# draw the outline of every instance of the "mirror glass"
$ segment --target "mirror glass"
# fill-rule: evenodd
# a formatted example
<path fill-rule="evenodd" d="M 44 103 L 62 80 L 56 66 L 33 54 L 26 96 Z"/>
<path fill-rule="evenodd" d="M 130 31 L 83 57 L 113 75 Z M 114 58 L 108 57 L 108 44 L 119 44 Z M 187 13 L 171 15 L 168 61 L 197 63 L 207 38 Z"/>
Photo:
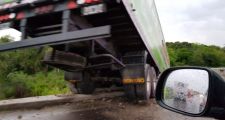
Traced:
<path fill-rule="evenodd" d="M 209 80 L 209 76 L 208 72 L 204 70 L 194 69 L 181 69 L 173 71 L 169 75 L 165 83 L 164 88 L 163 96 L 162 96 L 164 104 L 175 109 L 185 112 L 193 114 L 198 114 L 202 113 L 205 108 L 207 100 L 208 94 Z"/>

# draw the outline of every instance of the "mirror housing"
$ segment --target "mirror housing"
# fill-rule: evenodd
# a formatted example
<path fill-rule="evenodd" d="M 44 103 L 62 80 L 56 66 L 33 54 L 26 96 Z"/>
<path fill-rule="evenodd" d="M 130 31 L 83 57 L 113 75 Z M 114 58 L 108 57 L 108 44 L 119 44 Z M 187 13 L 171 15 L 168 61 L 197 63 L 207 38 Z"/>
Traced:
<path fill-rule="evenodd" d="M 162 107 L 174 112 L 179 113 L 185 115 L 196 117 L 200 116 L 217 117 L 218 119 L 219 115 L 218 114 L 222 115 L 224 118 L 225 112 L 225 80 L 219 75 L 214 71 L 208 68 L 198 67 L 173 67 L 175 68 L 170 68 L 164 71 L 161 75 L 158 81 L 158 83 L 156 89 L 156 100 L 158 104 Z M 198 70 L 207 72 L 208 74 L 208 78 L 206 79 L 208 84 L 207 89 L 207 93 L 206 98 L 207 98 L 205 102 L 204 107 L 199 113 L 192 112 L 181 109 L 175 106 L 175 107 L 170 105 L 172 104 L 165 103 L 164 98 L 165 100 L 164 92 L 165 94 L 164 87 L 166 86 L 168 78 L 171 77 L 171 74 L 176 78 L 176 74 L 172 74 L 175 72 L 173 71 L 179 71 L 182 73 L 183 71 L 184 76 L 180 77 L 175 81 L 180 82 L 189 80 L 189 77 L 191 78 L 192 77 L 190 80 L 194 80 L 193 77 L 194 76 L 197 81 L 199 77 L 200 79 L 200 74 L 185 76 L 187 70 L 192 71 L 193 71 L 193 73 Z M 200 84 L 198 85 L 203 84 L 204 81 L 202 81 L 197 83 Z M 184 91 L 184 88 L 180 89 Z M 187 101 L 182 98 L 183 101 Z M 183 93 L 181 94 L 184 96 L 187 94 L 183 95 Z M 181 99 L 179 99 L 180 100 L 181 102 Z M 219 111 L 220 113 L 217 112 Z"/>

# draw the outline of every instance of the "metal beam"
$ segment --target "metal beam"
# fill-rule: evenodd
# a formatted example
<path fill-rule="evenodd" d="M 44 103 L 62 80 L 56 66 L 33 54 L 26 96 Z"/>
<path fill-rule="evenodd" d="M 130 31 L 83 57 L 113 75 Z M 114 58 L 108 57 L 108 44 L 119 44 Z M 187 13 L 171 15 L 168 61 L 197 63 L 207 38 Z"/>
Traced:
<path fill-rule="evenodd" d="M 27 39 L 15 42 L 8 43 L 0 45 L 0 52 L 6 51 L 23 48 L 38 46 L 51 45 L 63 44 L 67 43 L 84 41 L 91 40 L 99 38 L 103 38 L 110 37 L 111 31 L 111 26 L 108 25 L 108 26 L 97 27 L 93 28 L 85 29 L 77 31 L 62 33 L 63 34 L 58 34 L 41 37 L 34 38 L 30 39 Z"/>
<path fill-rule="evenodd" d="M 85 19 L 84 18 L 77 15 L 72 15 L 74 16 L 71 16 L 74 25 L 78 26 L 80 27 L 75 29 L 84 29 L 89 28 L 94 26 L 91 24 Z M 96 43 L 108 53 L 110 53 L 114 55 L 116 55 L 116 50 L 114 48 L 112 43 L 107 41 L 104 39 L 93 39 Z"/>

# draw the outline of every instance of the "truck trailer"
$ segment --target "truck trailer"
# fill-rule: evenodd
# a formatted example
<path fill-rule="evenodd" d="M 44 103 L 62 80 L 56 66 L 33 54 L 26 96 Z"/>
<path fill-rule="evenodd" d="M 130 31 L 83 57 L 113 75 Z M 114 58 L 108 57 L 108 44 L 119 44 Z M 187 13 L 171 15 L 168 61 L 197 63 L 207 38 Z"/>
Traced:
<path fill-rule="evenodd" d="M 147 100 L 151 97 L 154 97 L 154 90 L 157 83 L 157 76 L 164 70 L 169 67 L 169 59 L 163 35 L 154 0 L 0 0 L 0 29 L 11 28 L 16 29 L 22 33 L 21 40 L 3 44 L 0 45 L 0 52 L 31 47 L 39 48 L 47 45 L 53 49 L 47 52 L 42 62 L 48 65 L 61 69 L 65 71 L 65 80 L 67 81 L 72 92 L 80 94 L 92 94 L 96 88 L 107 88 L 113 85 L 123 87 L 126 96 L 130 99 L 138 99 Z"/>

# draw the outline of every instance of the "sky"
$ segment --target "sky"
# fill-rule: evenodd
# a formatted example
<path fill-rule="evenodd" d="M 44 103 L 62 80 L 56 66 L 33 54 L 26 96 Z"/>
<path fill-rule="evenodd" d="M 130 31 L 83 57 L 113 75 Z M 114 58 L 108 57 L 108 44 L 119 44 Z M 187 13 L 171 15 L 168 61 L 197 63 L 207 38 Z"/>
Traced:
<path fill-rule="evenodd" d="M 203 70 L 185 69 L 181 69 L 183 70 L 176 70 L 171 73 L 168 77 L 165 86 L 173 88 L 175 88 L 176 83 L 179 82 L 186 84 L 187 89 L 191 89 L 198 92 L 203 94 L 206 93 L 207 93 L 209 85 L 209 75 L 207 71 Z"/>
<path fill-rule="evenodd" d="M 155 0 L 164 35 L 166 42 L 185 41 L 195 43 L 199 43 L 209 45 L 215 45 L 223 47 L 225 46 L 225 0 Z"/>
<path fill-rule="evenodd" d="M 199 43 L 209 45 L 215 45 L 223 47 L 225 46 L 225 0 L 155 0 L 164 35 L 165 39 L 165 41 L 170 42 L 181 41 L 185 41 L 195 43 Z M 0 36 L 7 34 L 13 35 L 17 41 L 21 35 L 20 34 L 20 33 L 16 31 L 8 30 L 3 30 L 5 31 L 0 31 Z"/>
<path fill-rule="evenodd" d="M 0 37 L 3 36 L 9 35 L 9 36 L 13 37 L 15 41 L 16 41 L 20 40 L 21 34 L 20 32 L 14 29 L 2 29 L 4 30 L 0 30 Z"/>

